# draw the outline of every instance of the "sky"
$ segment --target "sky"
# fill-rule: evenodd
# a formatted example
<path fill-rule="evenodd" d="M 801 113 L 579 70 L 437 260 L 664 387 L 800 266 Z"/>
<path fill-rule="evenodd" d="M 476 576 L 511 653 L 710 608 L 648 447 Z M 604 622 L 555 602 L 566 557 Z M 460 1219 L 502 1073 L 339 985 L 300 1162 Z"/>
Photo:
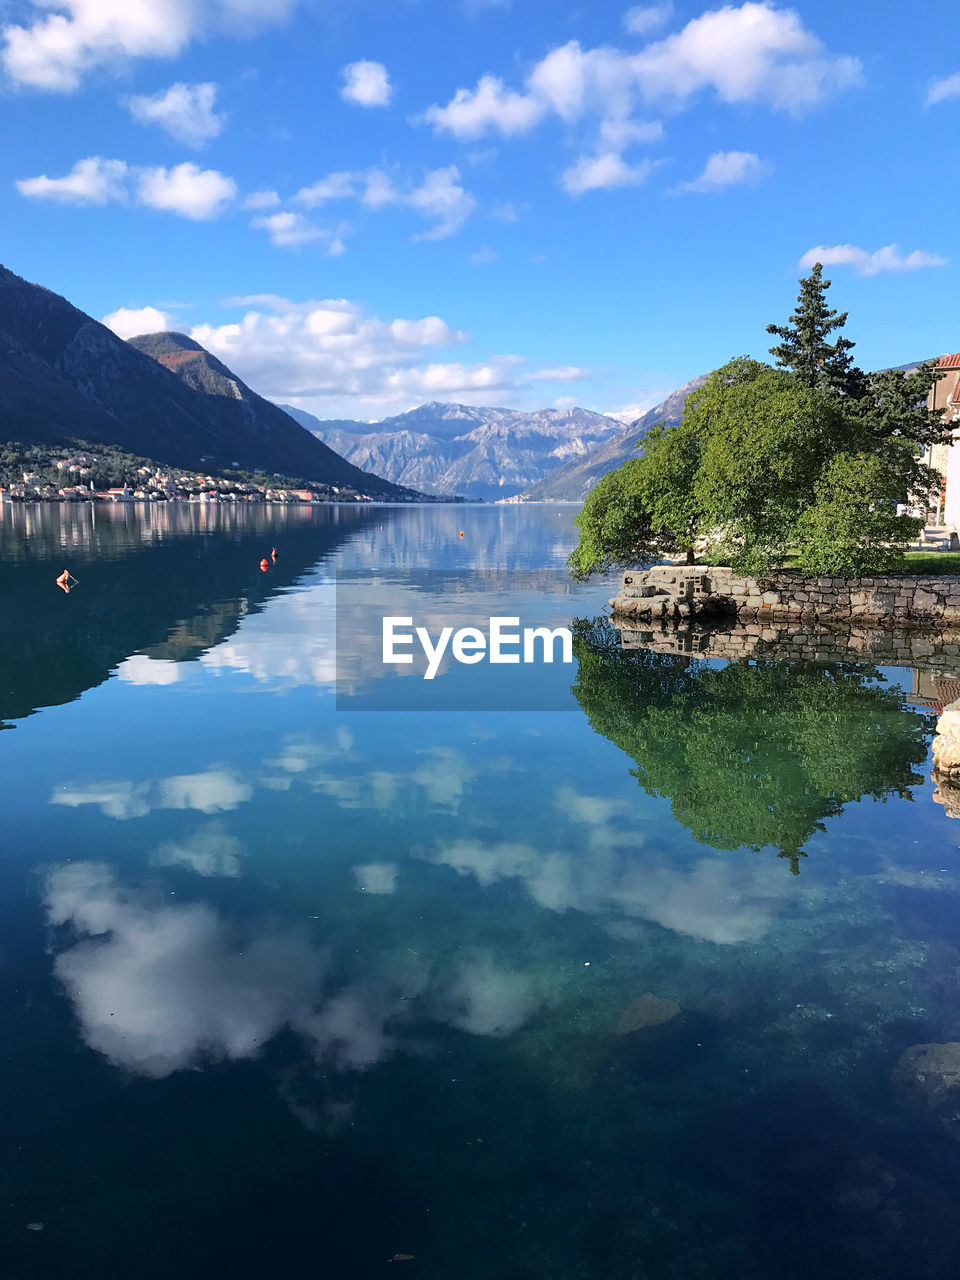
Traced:
<path fill-rule="evenodd" d="M 63 295 L 125 337 L 170 327 L 191 334 L 261 394 L 328 418 L 375 420 L 433 400 L 529 408 L 581 406 L 631 419 L 687 380 L 741 354 L 767 357 L 766 323 L 786 320 L 806 266 L 821 259 L 866 369 L 960 349 L 957 227 L 960 58 L 954 3 L 927 0 L 909 9 L 884 1 L 727 4 L 468 0 L 0 0 L 0 260 L 10 269 Z"/>

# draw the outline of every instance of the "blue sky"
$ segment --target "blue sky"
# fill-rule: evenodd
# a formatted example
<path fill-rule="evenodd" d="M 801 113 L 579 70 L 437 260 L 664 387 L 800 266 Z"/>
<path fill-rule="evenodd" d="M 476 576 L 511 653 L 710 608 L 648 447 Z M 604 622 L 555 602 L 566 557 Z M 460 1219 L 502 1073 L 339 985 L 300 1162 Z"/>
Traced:
<path fill-rule="evenodd" d="M 826 249 L 834 304 L 848 310 L 860 362 L 870 368 L 959 348 L 957 219 L 960 64 L 953 3 L 748 4 L 709 8 L 690 3 L 569 5 L 518 0 L 0 0 L 0 207 L 4 264 L 131 334 L 167 326 L 193 333 L 259 391 L 327 417 L 378 418 L 433 399 L 532 407 L 572 404 L 627 414 L 736 354 L 766 354 L 765 324 L 789 314 L 804 255 Z"/>

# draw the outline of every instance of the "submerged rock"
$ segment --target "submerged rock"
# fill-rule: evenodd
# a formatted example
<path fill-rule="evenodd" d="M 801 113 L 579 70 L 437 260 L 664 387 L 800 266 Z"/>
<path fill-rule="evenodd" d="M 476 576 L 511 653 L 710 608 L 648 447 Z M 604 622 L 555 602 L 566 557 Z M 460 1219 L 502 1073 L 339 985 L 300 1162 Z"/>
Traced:
<path fill-rule="evenodd" d="M 960 1042 L 917 1044 L 904 1051 L 893 1073 L 895 1083 L 921 1096 L 940 1117 L 955 1136 L 960 1136 L 957 1126 L 957 1107 L 960 1102 Z"/>
<path fill-rule="evenodd" d="M 671 1000 L 659 997 L 651 993 L 647 993 L 628 1004 L 621 1015 L 617 1027 L 617 1035 L 626 1035 L 645 1028 L 663 1025 L 677 1016 L 681 1011 L 680 1006 Z"/>

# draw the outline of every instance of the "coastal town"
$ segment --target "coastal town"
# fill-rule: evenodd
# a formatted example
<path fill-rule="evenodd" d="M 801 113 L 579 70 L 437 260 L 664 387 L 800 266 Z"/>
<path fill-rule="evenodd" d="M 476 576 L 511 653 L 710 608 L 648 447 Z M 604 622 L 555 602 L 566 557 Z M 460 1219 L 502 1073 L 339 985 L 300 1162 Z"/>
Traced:
<path fill-rule="evenodd" d="M 253 480 L 201 474 L 148 463 L 134 468 L 120 465 L 121 475 L 112 474 L 118 470 L 113 458 L 106 460 L 99 454 L 89 451 L 53 458 L 34 469 L 21 469 L 22 480 L 12 480 L 8 470 L 0 487 L 0 504 L 15 502 L 109 502 L 152 503 L 169 501 L 296 504 L 334 502 L 371 502 L 374 496 L 348 487 L 329 485 L 290 487 Z M 99 486 L 105 475 L 112 479 L 123 479 L 124 483 Z M 401 495 L 397 501 L 410 500 Z"/>

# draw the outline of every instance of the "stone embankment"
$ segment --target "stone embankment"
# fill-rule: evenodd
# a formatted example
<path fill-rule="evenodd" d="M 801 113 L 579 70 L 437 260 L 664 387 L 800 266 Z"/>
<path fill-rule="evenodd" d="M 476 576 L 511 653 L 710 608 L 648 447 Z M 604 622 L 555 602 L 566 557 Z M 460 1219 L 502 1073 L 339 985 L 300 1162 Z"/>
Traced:
<path fill-rule="evenodd" d="M 735 616 L 742 622 L 754 620 L 788 624 L 817 622 L 829 625 L 859 623 L 898 627 L 921 626 L 941 628 L 960 625 L 960 575 L 924 576 L 878 575 L 853 579 L 829 576 L 809 577 L 787 570 L 755 577 L 741 575 L 726 567 L 665 565 L 624 574 L 619 592 L 611 601 L 615 617 L 646 620 Z"/>
<path fill-rule="evenodd" d="M 758 622 L 703 625 L 695 622 L 676 625 L 648 625 L 632 619 L 620 619 L 621 646 L 626 650 L 644 649 L 660 653 L 731 661 L 770 660 L 784 662 L 841 662 L 910 668 L 955 680 L 956 695 L 960 695 L 960 626 L 931 632 L 914 627 L 840 626 L 828 627 L 815 624 L 776 624 Z"/>

